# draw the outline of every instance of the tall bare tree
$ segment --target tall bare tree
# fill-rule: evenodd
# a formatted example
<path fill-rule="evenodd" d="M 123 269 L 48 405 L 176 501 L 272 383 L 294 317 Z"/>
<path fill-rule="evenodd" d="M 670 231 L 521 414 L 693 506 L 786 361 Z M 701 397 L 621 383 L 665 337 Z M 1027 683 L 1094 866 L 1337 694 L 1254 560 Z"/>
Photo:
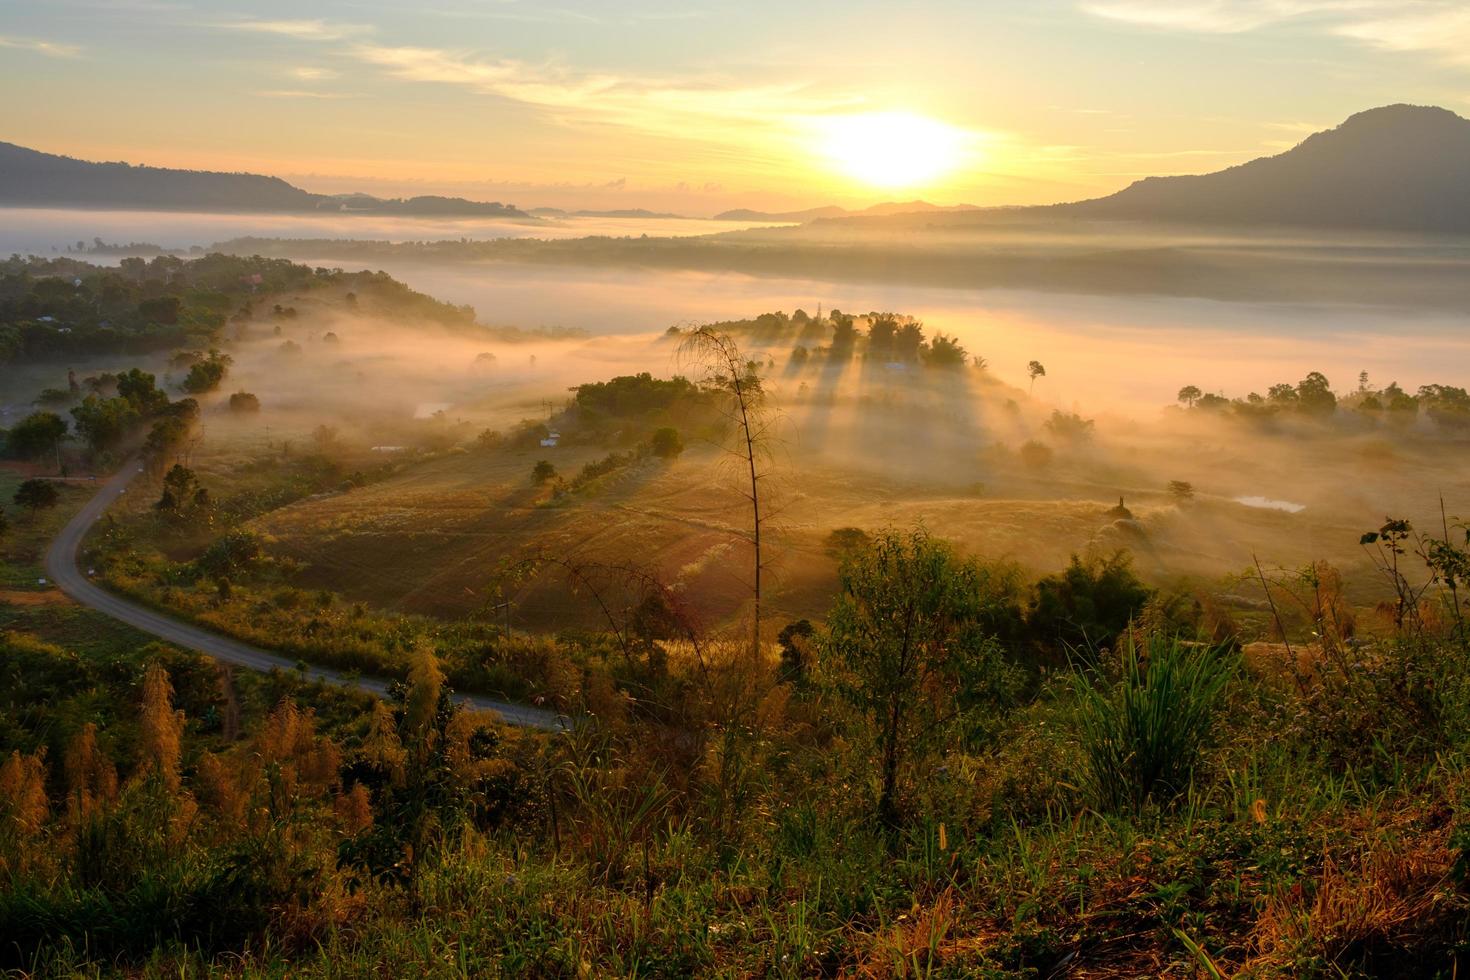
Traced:
<path fill-rule="evenodd" d="M 753 608 L 752 647 L 759 651 L 762 602 L 762 575 L 765 568 L 762 549 L 762 534 L 766 518 L 762 510 L 761 487 L 769 457 L 768 439 L 770 422 L 766 409 L 766 394 L 755 361 L 748 360 L 734 338 L 709 326 L 703 326 L 688 332 L 681 343 L 680 355 L 703 372 L 700 383 L 727 395 L 724 411 L 736 428 L 735 446 L 730 450 L 739 459 L 748 488 L 744 493 L 751 506 L 751 540 L 753 547 Z"/>

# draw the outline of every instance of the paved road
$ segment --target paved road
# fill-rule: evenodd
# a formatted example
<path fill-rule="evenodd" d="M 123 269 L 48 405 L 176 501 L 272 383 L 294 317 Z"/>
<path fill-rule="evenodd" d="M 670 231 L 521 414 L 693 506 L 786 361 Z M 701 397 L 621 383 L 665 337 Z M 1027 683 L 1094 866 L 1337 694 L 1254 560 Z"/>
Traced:
<path fill-rule="evenodd" d="M 218 660 L 256 670 L 297 670 L 295 661 L 260 648 L 206 630 L 129 601 L 94 584 L 78 566 L 77 558 L 81 540 L 107 507 L 122 494 L 140 471 L 136 463 L 128 463 L 102 486 L 101 490 L 67 523 L 48 548 L 45 558 L 46 573 L 64 592 L 78 602 L 174 644 L 203 653 Z M 564 727 L 563 719 L 551 711 L 474 696 L 464 696 L 463 701 L 474 709 L 496 711 L 508 724 L 552 730 Z M 351 678 L 330 669 L 308 667 L 306 677 L 328 683 L 352 687 L 386 697 L 387 682 L 374 678 Z"/>

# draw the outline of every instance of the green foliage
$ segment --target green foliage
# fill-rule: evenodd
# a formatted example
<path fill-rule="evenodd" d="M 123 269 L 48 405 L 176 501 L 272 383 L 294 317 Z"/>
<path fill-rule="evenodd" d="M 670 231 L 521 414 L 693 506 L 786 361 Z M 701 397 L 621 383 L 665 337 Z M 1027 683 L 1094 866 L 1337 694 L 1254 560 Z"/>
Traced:
<path fill-rule="evenodd" d="M 652 453 L 660 458 L 669 459 L 675 458 L 681 454 L 685 447 L 678 430 L 671 427 L 660 427 L 653 432 L 649 443 Z"/>
<path fill-rule="evenodd" d="M 976 716 L 1005 701 L 1016 689 L 1018 678 L 987 628 L 986 573 L 976 561 L 960 558 L 949 545 L 918 529 L 905 534 L 890 530 L 877 535 L 866 549 L 849 554 L 840 570 L 841 591 L 830 615 L 822 648 L 831 686 L 862 718 L 861 736 L 873 746 L 879 786 L 876 813 L 889 826 L 899 822 L 901 779 L 912 762 L 952 739 L 966 740 L 979 723 Z"/>
<path fill-rule="evenodd" d="M 532 482 L 537 485 L 542 485 L 553 479 L 558 475 L 555 467 L 550 461 L 544 460 L 540 460 L 533 466 L 532 473 Z"/>
<path fill-rule="evenodd" d="M 210 350 L 208 357 L 193 364 L 181 384 L 184 390 L 192 394 L 202 394 L 216 389 L 222 381 L 232 360 L 229 356 L 218 351 Z M 236 408 L 232 399 L 231 408 L 237 411 L 243 410 Z"/>
<path fill-rule="evenodd" d="M 199 482 L 193 471 L 177 463 L 164 476 L 162 494 L 154 507 L 160 514 L 173 520 L 197 519 L 207 514 L 211 506 L 210 494 Z"/>
<path fill-rule="evenodd" d="M 79 435 L 87 442 L 90 449 L 95 452 L 106 450 L 120 441 L 139 420 L 139 414 L 131 402 L 124 398 L 114 398 L 104 399 L 96 395 L 89 395 L 82 403 L 71 411 Z"/>
<path fill-rule="evenodd" d="M 263 543 L 259 535 L 247 530 L 237 528 L 229 531 L 217 538 L 193 564 L 198 573 L 204 577 L 214 579 L 236 576 L 260 560 L 263 554 Z"/>
<path fill-rule="evenodd" d="M 67 424 L 61 417 L 51 412 L 35 412 L 23 419 L 5 434 L 5 448 L 10 455 L 24 459 L 35 459 L 52 455 L 67 436 Z"/>
<path fill-rule="evenodd" d="M 812 647 L 817 630 L 809 620 L 801 619 L 785 625 L 778 634 L 778 644 L 780 651 L 780 666 L 778 672 L 778 680 L 783 683 L 803 684 L 807 679 L 813 656 Z"/>
<path fill-rule="evenodd" d="M 925 356 L 925 363 L 932 367 L 955 369 L 964 367 L 969 360 L 969 354 L 956 338 L 938 332 L 929 343 Z"/>
<path fill-rule="evenodd" d="M 1043 425 L 1053 437 L 1067 442 L 1078 443 L 1090 441 L 1094 433 L 1095 424 L 1094 420 L 1083 418 L 1076 413 L 1064 413 L 1060 411 L 1054 411 Z"/>
<path fill-rule="evenodd" d="M 242 391 L 231 394 L 228 404 L 231 412 L 239 414 L 251 414 L 258 413 L 261 407 L 259 399 L 254 393 Z"/>
<path fill-rule="evenodd" d="M 14 504 L 31 510 L 33 515 L 40 510 L 54 507 L 59 499 L 59 493 L 53 481 L 38 479 L 28 479 L 20 484 L 13 497 Z"/>
<path fill-rule="evenodd" d="M 1213 731 L 1216 710 L 1228 682 L 1238 667 L 1238 656 L 1223 649 L 1152 633 L 1141 647 L 1131 638 L 1121 646 L 1121 679 L 1114 684 L 1099 672 L 1077 673 L 1071 678 L 1077 702 L 1078 736 L 1087 759 L 1090 787 L 1099 806 L 1115 811 L 1136 809 L 1151 799 L 1169 801 L 1188 790 L 1202 750 Z"/>
<path fill-rule="evenodd" d="M 618 418 L 638 418 L 667 411 L 677 404 L 697 397 L 697 388 L 685 378 L 655 379 L 648 371 L 632 376 L 619 376 L 608 381 L 580 385 L 576 387 L 575 402 L 578 410 L 593 420 L 605 417 Z"/>
<path fill-rule="evenodd" d="M 1036 639 L 1060 649 L 1080 650 L 1090 654 L 1112 643 L 1138 614 L 1153 594 L 1134 573 L 1130 556 L 1120 550 L 1111 556 L 1082 559 L 1074 555 L 1065 571 L 1042 578 L 1036 584 L 1034 597 L 1027 615 L 1027 626 Z"/>

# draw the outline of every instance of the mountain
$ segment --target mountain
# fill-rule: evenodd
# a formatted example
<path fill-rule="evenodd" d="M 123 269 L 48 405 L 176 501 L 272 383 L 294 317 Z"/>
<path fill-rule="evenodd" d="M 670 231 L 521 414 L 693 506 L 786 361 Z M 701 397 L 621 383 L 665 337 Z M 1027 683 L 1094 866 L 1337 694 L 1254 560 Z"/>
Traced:
<path fill-rule="evenodd" d="M 1048 211 L 1064 217 L 1219 225 L 1267 225 L 1421 232 L 1470 233 L 1470 121 L 1442 108 L 1398 104 L 1356 113 L 1336 128 L 1314 134 L 1289 151 L 1206 175 L 1145 178 L 1108 197 L 1041 209 L 1022 209 L 1009 212 Z"/>
<path fill-rule="evenodd" d="M 768 212 L 749 209 L 733 209 L 715 215 L 713 220 L 728 221 L 787 222 L 796 222 L 800 223 L 821 218 L 850 216 L 854 213 L 837 206 L 828 206 L 788 212 Z"/>
<path fill-rule="evenodd" d="M 310 193 L 280 179 L 256 174 L 195 171 L 114 163 L 93 163 L 0 142 L 0 204 L 15 206 L 271 212 L 339 211 L 353 213 L 442 216 L 489 216 L 530 219 L 528 215 L 513 206 L 432 196 L 403 199 L 382 199 L 362 194 L 329 196 Z"/>
<path fill-rule="evenodd" d="M 886 216 L 897 214 L 968 211 L 975 210 L 973 205 L 963 205 L 943 206 L 917 200 L 909 202 L 884 202 L 859 210 L 852 210 L 836 206 L 826 206 L 786 212 L 767 212 L 748 209 L 735 209 L 715 215 L 713 220 L 788 222 L 803 223 L 815 220 L 857 217 Z"/>
<path fill-rule="evenodd" d="M 640 208 L 630 209 L 589 210 L 585 209 L 573 211 L 552 207 L 531 208 L 528 213 L 534 216 L 559 218 L 572 217 L 625 218 L 650 220 L 677 219 L 685 220 L 686 216 L 674 213 L 658 212 Z"/>

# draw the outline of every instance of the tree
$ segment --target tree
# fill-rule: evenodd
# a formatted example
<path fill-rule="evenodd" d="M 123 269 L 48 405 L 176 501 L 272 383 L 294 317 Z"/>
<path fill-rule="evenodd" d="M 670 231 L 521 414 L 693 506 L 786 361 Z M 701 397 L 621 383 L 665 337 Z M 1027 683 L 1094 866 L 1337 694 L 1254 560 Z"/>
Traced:
<path fill-rule="evenodd" d="M 0 509 L 0 539 L 3 539 L 10 529 L 10 523 L 8 518 L 4 511 Z"/>
<path fill-rule="evenodd" d="M 155 375 L 134 368 L 119 375 L 117 381 L 117 389 L 119 397 L 126 399 L 139 414 L 146 417 L 159 411 L 168 405 L 168 395 L 156 386 Z"/>
<path fill-rule="evenodd" d="M 661 427 L 655 430 L 650 440 L 650 446 L 653 453 L 661 458 L 670 459 L 674 458 L 681 454 L 685 447 L 677 430 L 671 427 Z"/>
<path fill-rule="evenodd" d="M 706 325 L 693 331 L 681 342 L 681 351 L 704 368 L 704 386 L 727 396 L 725 412 L 737 429 L 737 448 L 733 451 L 748 475 L 747 497 L 752 509 L 751 540 L 753 547 L 753 599 L 752 650 L 759 652 L 763 570 L 762 535 L 764 520 L 762 515 L 760 487 L 769 458 L 769 425 L 765 411 L 765 393 L 760 377 L 732 337 Z"/>
<path fill-rule="evenodd" d="M 1038 360 L 1033 360 L 1028 363 L 1028 374 L 1030 378 L 1030 392 L 1034 393 L 1034 386 L 1035 382 L 1038 378 L 1046 376 L 1046 370 L 1042 364 Z"/>
<path fill-rule="evenodd" d="M 844 315 L 835 310 L 831 314 L 833 330 L 831 349 L 832 354 L 837 357 L 850 358 L 859 335 L 854 323 L 853 317 Z"/>
<path fill-rule="evenodd" d="M 35 412 L 23 419 L 10 430 L 6 438 L 6 447 L 11 455 L 25 459 L 36 459 L 54 454 L 67 436 L 68 428 L 64 419 L 52 412 Z"/>
<path fill-rule="evenodd" d="M 1187 406 L 1192 408 L 1202 395 L 1201 389 L 1193 385 L 1187 385 L 1179 390 L 1177 400 Z"/>
<path fill-rule="evenodd" d="M 891 313 L 872 317 L 868 331 L 868 353 L 875 358 L 885 360 L 892 356 L 895 337 L 898 329 L 897 319 Z"/>
<path fill-rule="evenodd" d="M 555 466 L 550 462 L 546 460 L 540 460 L 533 466 L 532 477 L 533 482 L 537 485 L 542 485 L 558 476 Z"/>
<path fill-rule="evenodd" d="M 1196 490 L 1190 482 L 1177 480 L 1169 481 L 1167 488 L 1168 493 L 1177 501 L 1181 503 L 1193 499 Z"/>
<path fill-rule="evenodd" d="M 243 414 L 258 413 L 261 407 L 258 397 L 252 393 L 244 391 L 240 391 L 231 395 L 229 399 L 229 408 L 231 412 Z"/>
<path fill-rule="evenodd" d="M 780 667 L 778 673 L 778 682 L 800 684 L 806 681 L 810 663 L 809 647 L 817 631 L 810 621 L 804 618 L 788 624 L 778 633 L 778 644 L 780 648 Z"/>
<path fill-rule="evenodd" d="M 924 340 L 922 325 L 915 321 L 909 321 L 902 324 L 897 330 L 893 339 L 893 351 L 895 359 L 908 362 L 917 361 L 923 348 Z"/>
<path fill-rule="evenodd" d="M 222 381 L 232 360 L 229 355 L 212 350 L 207 358 L 193 364 L 181 385 L 184 390 L 193 394 L 201 394 L 214 390 Z"/>
<path fill-rule="evenodd" d="M 92 451 L 97 452 L 107 449 L 122 439 L 139 421 L 139 412 L 129 399 L 122 397 L 104 399 L 96 395 L 89 395 L 82 403 L 71 410 L 78 434 L 85 440 Z"/>
<path fill-rule="evenodd" d="M 1074 555 L 1066 571 L 1039 579 L 1027 620 L 1028 626 L 1038 639 L 1054 644 L 1058 650 L 1093 652 L 1110 643 L 1123 632 L 1154 593 L 1135 576 L 1128 553 L 1121 551 L 1109 557 L 1084 560 Z"/>
<path fill-rule="evenodd" d="M 925 359 L 926 365 L 942 368 L 963 368 L 969 359 L 968 353 L 958 340 L 942 333 L 937 333 L 930 344 Z"/>
<path fill-rule="evenodd" d="M 937 745 L 946 744 L 968 717 L 999 703 L 1015 691 L 1017 677 L 986 628 L 988 595 L 993 593 L 984 570 L 972 559 L 961 559 L 948 544 L 918 528 L 906 533 L 890 530 L 877 536 L 869 547 L 847 557 L 840 570 L 841 591 L 828 619 L 828 631 L 822 642 L 825 663 L 837 694 L 857 710 L 876 752 L 879 788 L 876 814 L 889 828 L 899 824 L 899 784 L 907 767 Z"/>
<path fill-rule="evenodd" d="M 1054 454 L 1051 448 L 1040 442 L 1029 440 L 1019 448 L 1019 455 L 1022 462 L 1027 468 L 1034 470 L 1042 470 L 1049 466 L 1053 459 Z"/>
<path fill-rule="evenodd" d="M 16 505 L 30 509 L 33 515 L 42 509 L 53 507 L 58 502 L 59 494 L 53 482 L 39 479 L 29 479 L 20 484 L 15 493 L 13 499 Z"/>
<path fill-rule="evenodd" d="M 1078 443 L 1090 441 L 1094 433 L 1095 420 L 1085 419 L 1076 413 L 1065 413 L 1055 410 L 1043 426 L 1058 439 Z"/>
<path fill-rule="evenodd" d="M 1297 386 L 1298 406 L 1301 411 L 1308 414 L 1325 417 L 1334 414 L 1336 407 L 1336 396 L 1331 390 L 1329 380 L 1319 372 L 1310 372 Z"/>
<path fill-rule="evenodd" d="M 170 516 L 179 517 L 196 508 L 206 508 L 210 501 L 208 491 L 201 486 L 193 471 L 179 464 L 175 464 L 164 476 L 162 494 L 155 506 L 158 511 Z"/>

